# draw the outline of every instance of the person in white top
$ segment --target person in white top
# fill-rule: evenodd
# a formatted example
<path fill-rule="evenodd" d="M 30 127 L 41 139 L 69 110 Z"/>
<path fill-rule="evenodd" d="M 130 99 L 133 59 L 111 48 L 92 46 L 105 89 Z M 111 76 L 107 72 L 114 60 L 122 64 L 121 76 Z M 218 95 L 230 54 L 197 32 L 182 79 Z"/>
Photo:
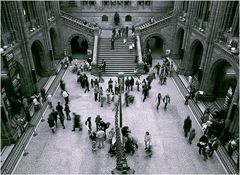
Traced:
<path fill-rule="evenodd" d="M 145 134 L 144 139 L 145 145 L 145 149 L 146 149 L 150 146 L 151 140 L 151 136 L 149 132 L 147 131 Z"/>
<path fill-rule="evenodd" d="M 103 147 L 104 149 L 104 144 L 105 134 L 103 130 L 101 128 L 99 131 L 98 130 L 96 134 L 99 145 L 98 147 L 101 149 Z"/>
<path fill-rule="evenodd" d="M 37 99 L 38 98 L 34 98 L 33 100 L 34 110 L 36 113 L 40 108 L 40 104 Z"/>
<path fill-rule="evenodd" d="M 47 97 L 47 102 L 50 108 L 52 108 L 52 95 L 50 93 Z"/>
<path fill-rule="evenodd" d="M 65 100 L 65 103 L 68 104 L 69 100 L 69 95 L 67 91 L 65 89 L 62 93 L 63 96 Z"/>

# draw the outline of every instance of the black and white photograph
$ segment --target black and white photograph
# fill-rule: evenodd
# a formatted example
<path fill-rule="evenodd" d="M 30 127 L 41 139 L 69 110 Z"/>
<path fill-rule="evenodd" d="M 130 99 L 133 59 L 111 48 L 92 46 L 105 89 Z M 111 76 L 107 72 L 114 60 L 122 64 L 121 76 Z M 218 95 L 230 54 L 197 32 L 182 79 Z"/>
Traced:
<path fill-rule="evenodd" d="M 1 0 L 1 121 L 1 174 L 239 174 L 239 0 L 233 0 L 88 0 Z"/>

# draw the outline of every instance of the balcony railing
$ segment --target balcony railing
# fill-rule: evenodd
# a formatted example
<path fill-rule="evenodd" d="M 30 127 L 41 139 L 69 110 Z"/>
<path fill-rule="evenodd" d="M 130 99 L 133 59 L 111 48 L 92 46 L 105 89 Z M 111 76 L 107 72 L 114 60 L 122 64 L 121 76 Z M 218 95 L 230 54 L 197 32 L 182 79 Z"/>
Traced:
<path fill-rule="evenodd" d="M 219 43 L 223 46 L 227 48 L 231 53 L 235 55 L 239 54 L 239 41 L 238 37 L 233 37 L 228 33 L 224 32 L 226 33 L 224 33 L 220 36 Z"/>

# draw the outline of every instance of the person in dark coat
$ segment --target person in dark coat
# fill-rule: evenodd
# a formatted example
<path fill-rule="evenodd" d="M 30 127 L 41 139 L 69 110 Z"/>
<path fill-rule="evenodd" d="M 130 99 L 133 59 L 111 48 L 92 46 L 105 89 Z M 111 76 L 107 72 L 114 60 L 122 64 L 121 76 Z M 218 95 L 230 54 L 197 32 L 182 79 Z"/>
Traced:
<path fill-rule="evenodd" d="M 57 122 L 58 116 L 58 112 L 53 109 L 52 110 L 51 115 L 53 116 L 55 123 L 57 129 Z"/>
<path fill-rule="evenodd" d="M 64 122 L 65 118 L 65 117 L 63 113 L 59 113 L 59 119 L 61 124 L 63 128 L 64 130 L 65 128 Z"/>
<path fill-rule="evenodd" d="M 111 41 L 111 50 L 114 50 L 114 38 L 112 38 Z"/>
<path fill-rule="evenodd" d="M 126 91 L 129 91 L 130 81 L 127 76 L 127 79 L 125 81 Z"/>
<path fill-rule="evenodd" d="M 45 102 L 46 100 L 46 91 L 43 87 L 40 91 L 42 97 L 42 101 Z"/>
<path fill-rule="evenodd" d="M 108 82 L 108 88 L 112 94 L 113 91 L 113 82 L 111 78 L 110 78 Z"/>
<path fill-rule="evenodd" d="M 65 109 L 64 110 L 66 114 L 67 118 L 67 120 L 71 120 L 71 118 L 69 114 L 71 113 L 69 112 L 71 112 L 69 107 L 68 104 L 65 104 Z"/>
<path fill-rule="evenodd" d="M 128 92 L 126 92 L 125 95 L 125 99 L 126 107 L 128 107 Z"/>
<path fill-rule="evenodd" d="M 101 118 L 100 115 L 97 115 L 96 119 L 95 117 L 96 128 L 97 132 L 99 130 Z"/>
<path fill-rule="evenodd" d="M 158 111 L 161 101 L 161 97 L 162 99 L 161 93 L 158 93 L 157 99 L 155 100 L 157 100 L 157 104 L 156 108 Z"/>
<path fill-rule="evenodd" d="M 79 115 L 75 113 L 73 113 L 74 118 L 73 121 L 73 130 L 71 131 L 75 131 L 75 128 L 79 128 L 79 132 L 80 131 L 82 130 L 80 122 L 80 115 Z"/>
<path fill-rule="evenodd" d="M 54 128 L 54 119 L 52 115 L 51 114 L 50 112 L 48 119 L 48 122 L 49 126 L 51 129 L 53 133 L 55 133 Z"/>
<path fill-rule="evenodd" d="M 189 131 L 190 131 L 192 124 L 192 120 L 191 122 L 190 116 L 186 116 L 188 117 L 184 120 L 183 130 L 184 128 L 185 137 L 187 137 Z"/>
<path fill-rule="evenodd" d="M 105 72 L 106 66 L 106 62 L 103 60 L 102 62 L 103 72 Z"/>
<path fill-rule="evenodd" d="M 191 131 L 190 131 L 188 140 L 189 144 L 192 144 L 192 141 L 195 137 L 195 129 L 191 129 Z"/>
<path fill-rule="evenodd" d="M 146 84 L 143 89 L 143 96 L 144 94 L 143 103 L 145 101 L 148 94 L 148 88 Z"/>
<path fill-rule="evenodd" d="M 125 31 L 126 37 L 128 37 L 128 32 L 129 30 L 128 26 L 126 26 L 126 30 Z"/>
<path fill-rule="evenodd" d="M 87 77 L 86 76 L 85 81 L 86 88 L 84 92 L 85 94 L 87 90 L 89 92 L 90 91 L 89 86 L 89 82 Z"/>
<path fill-rule="evenodd" d="M 163 98 L 164 108 L 164 110 L 167 110 L 167 106 L 170 102 L 170 98 L 168 94 Z"/>
<path fill-rule="evenodd" d="M 129 83 L 131 87 L 131 92 L 133 90 L 134 82 L 134 77 L 133 79 L 132 75 Z"/>
<path fill-rule="evenodd" d="M 88 128 L 89 135 L 92 131 L 92 128 L 91 117 L 88 117 L 88 118 L 85 123 L 85 124 Z"/>
<path fill-rule="evenodd" d="M 60 88 L 63 92 L 65 89 L 65 82 L 62 80 L 60 80 Z"/>
<path fill-rule="evenodd" d="M 59 115 L 61 112 L 63 115 L 63 106 L 59 103 L 61 102 L 58 102 L 56 108 L 56 109 Z"/>

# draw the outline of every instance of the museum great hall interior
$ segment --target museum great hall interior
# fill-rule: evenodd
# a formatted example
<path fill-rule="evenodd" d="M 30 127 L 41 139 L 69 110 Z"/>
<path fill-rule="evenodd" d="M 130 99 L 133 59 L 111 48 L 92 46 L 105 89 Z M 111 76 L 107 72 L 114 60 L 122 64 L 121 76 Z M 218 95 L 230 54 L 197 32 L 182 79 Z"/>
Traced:
<path fill-rule="evenodd" d="M 165 1 L 143 0 L 89 0 L 69 1 L 1 1 L 1 174 L 54 174 L 107 174 L 111 173 L 162 174 L 239 174 L 239 1 Z M 66 129 L 56 128 L 55 135 L 51 133 L 48 124 L 48 116 L 51 111 L 46 100 L 41 104 L 41 110 L 34 111 L 33 96 L 42 89 L 46 89 L 46 95 L 51 94 L 54 106 L 59 101 L 64 104 L 59 87 L 60 80 L 65 81 L 69 93 L 71 116 L 73 112 L 81 114 L 83 124 L 88 117 L 92 117 L 92 124 L 95 129 L 95 117 L 99 114 L 105 120 L 111 123 L 110 127 L 115 129 L 116 134 L 117 152 L 115 157 L 108 156 L 108 142 L 104 150 L 100 149 L 95 153 L 91 151 L 92 146 L 88 138 L 88 132 L 85 125 L 80 133 L 72 132 L 72 121 L 65 121 Z M 142 93 L 137 91 L 135 86 L 129 94 L 135 97 L 134 102 L 127 108 L 124 103 L 124 95 L 120 93 L 116 111 L 112 110 L 111 104 L 106 104 L 101 108 L 94 99 L 93 86 L 87 94 L 77 83 L 77 75 L 73 70 L 74 66 L 83 65 L 90 60 L 90 68 L 85 70 L 78 67 L 88 78 L 88 80 L 102 77 L 105 81 L 99 82 L 106 93 L 109 78 L 118 81 L 121 87 L 126 86 L 119 80 L 133 76 L 136 82 L 138 76 L 142 80 L 150 75 L 154 75 L 148 100 L 142 103 Z M 204 162 L 198 152 L 197 142 L 203 131 L 202 117 L 207 107 L 210 111 L 211 124 L 215 122 L 216 126 L 216 136 L 220 144 L 213 157 Z M 138 149 L 134 155 L 126 155 L 123 148 L 123 137 L 118 128 L 122 129 L 122 123 L 130 128 L 131 134 L 138 142 Z M 156 67 L 157 63 L 163 64 L 167 60 L 172 63 L 173 69 L 164 86 L 160 85 Z M 188 114 L 192 120 L 192 126 L 196 131 L 196 136 L 191 146 L 184 137 L 182 126 Z M 163 111 L 162 101 L 158 112 L 154 106 L 156 97 L 159 92 L 170 95 L 171 101 L 167 111 Z M 145 159 L 144 154 L 144 136 L 146 129 L 151 133 L 153 154 L 151 158 Z M 195 88 L 200 94 L 200 99 L 189 99 L 188 104 L 184 105 L 185 98 L 191 91 L 190 86 Z M 126 32 L 126 26 L 130 32 L 126 35 L 113 35 L 113 30 Z M 147 64 L 145 58 L 150 51 L 153 64 Z M 64 62 L 70 58 L 73 62 L 64 67 Z M 102 62 L 106 62 L 106 68 L 102 69 Z M 23 98 L 27 99 L 26 105 L 24 109 Z M 30 119 L 26 120 L 29 113 Z"/>

